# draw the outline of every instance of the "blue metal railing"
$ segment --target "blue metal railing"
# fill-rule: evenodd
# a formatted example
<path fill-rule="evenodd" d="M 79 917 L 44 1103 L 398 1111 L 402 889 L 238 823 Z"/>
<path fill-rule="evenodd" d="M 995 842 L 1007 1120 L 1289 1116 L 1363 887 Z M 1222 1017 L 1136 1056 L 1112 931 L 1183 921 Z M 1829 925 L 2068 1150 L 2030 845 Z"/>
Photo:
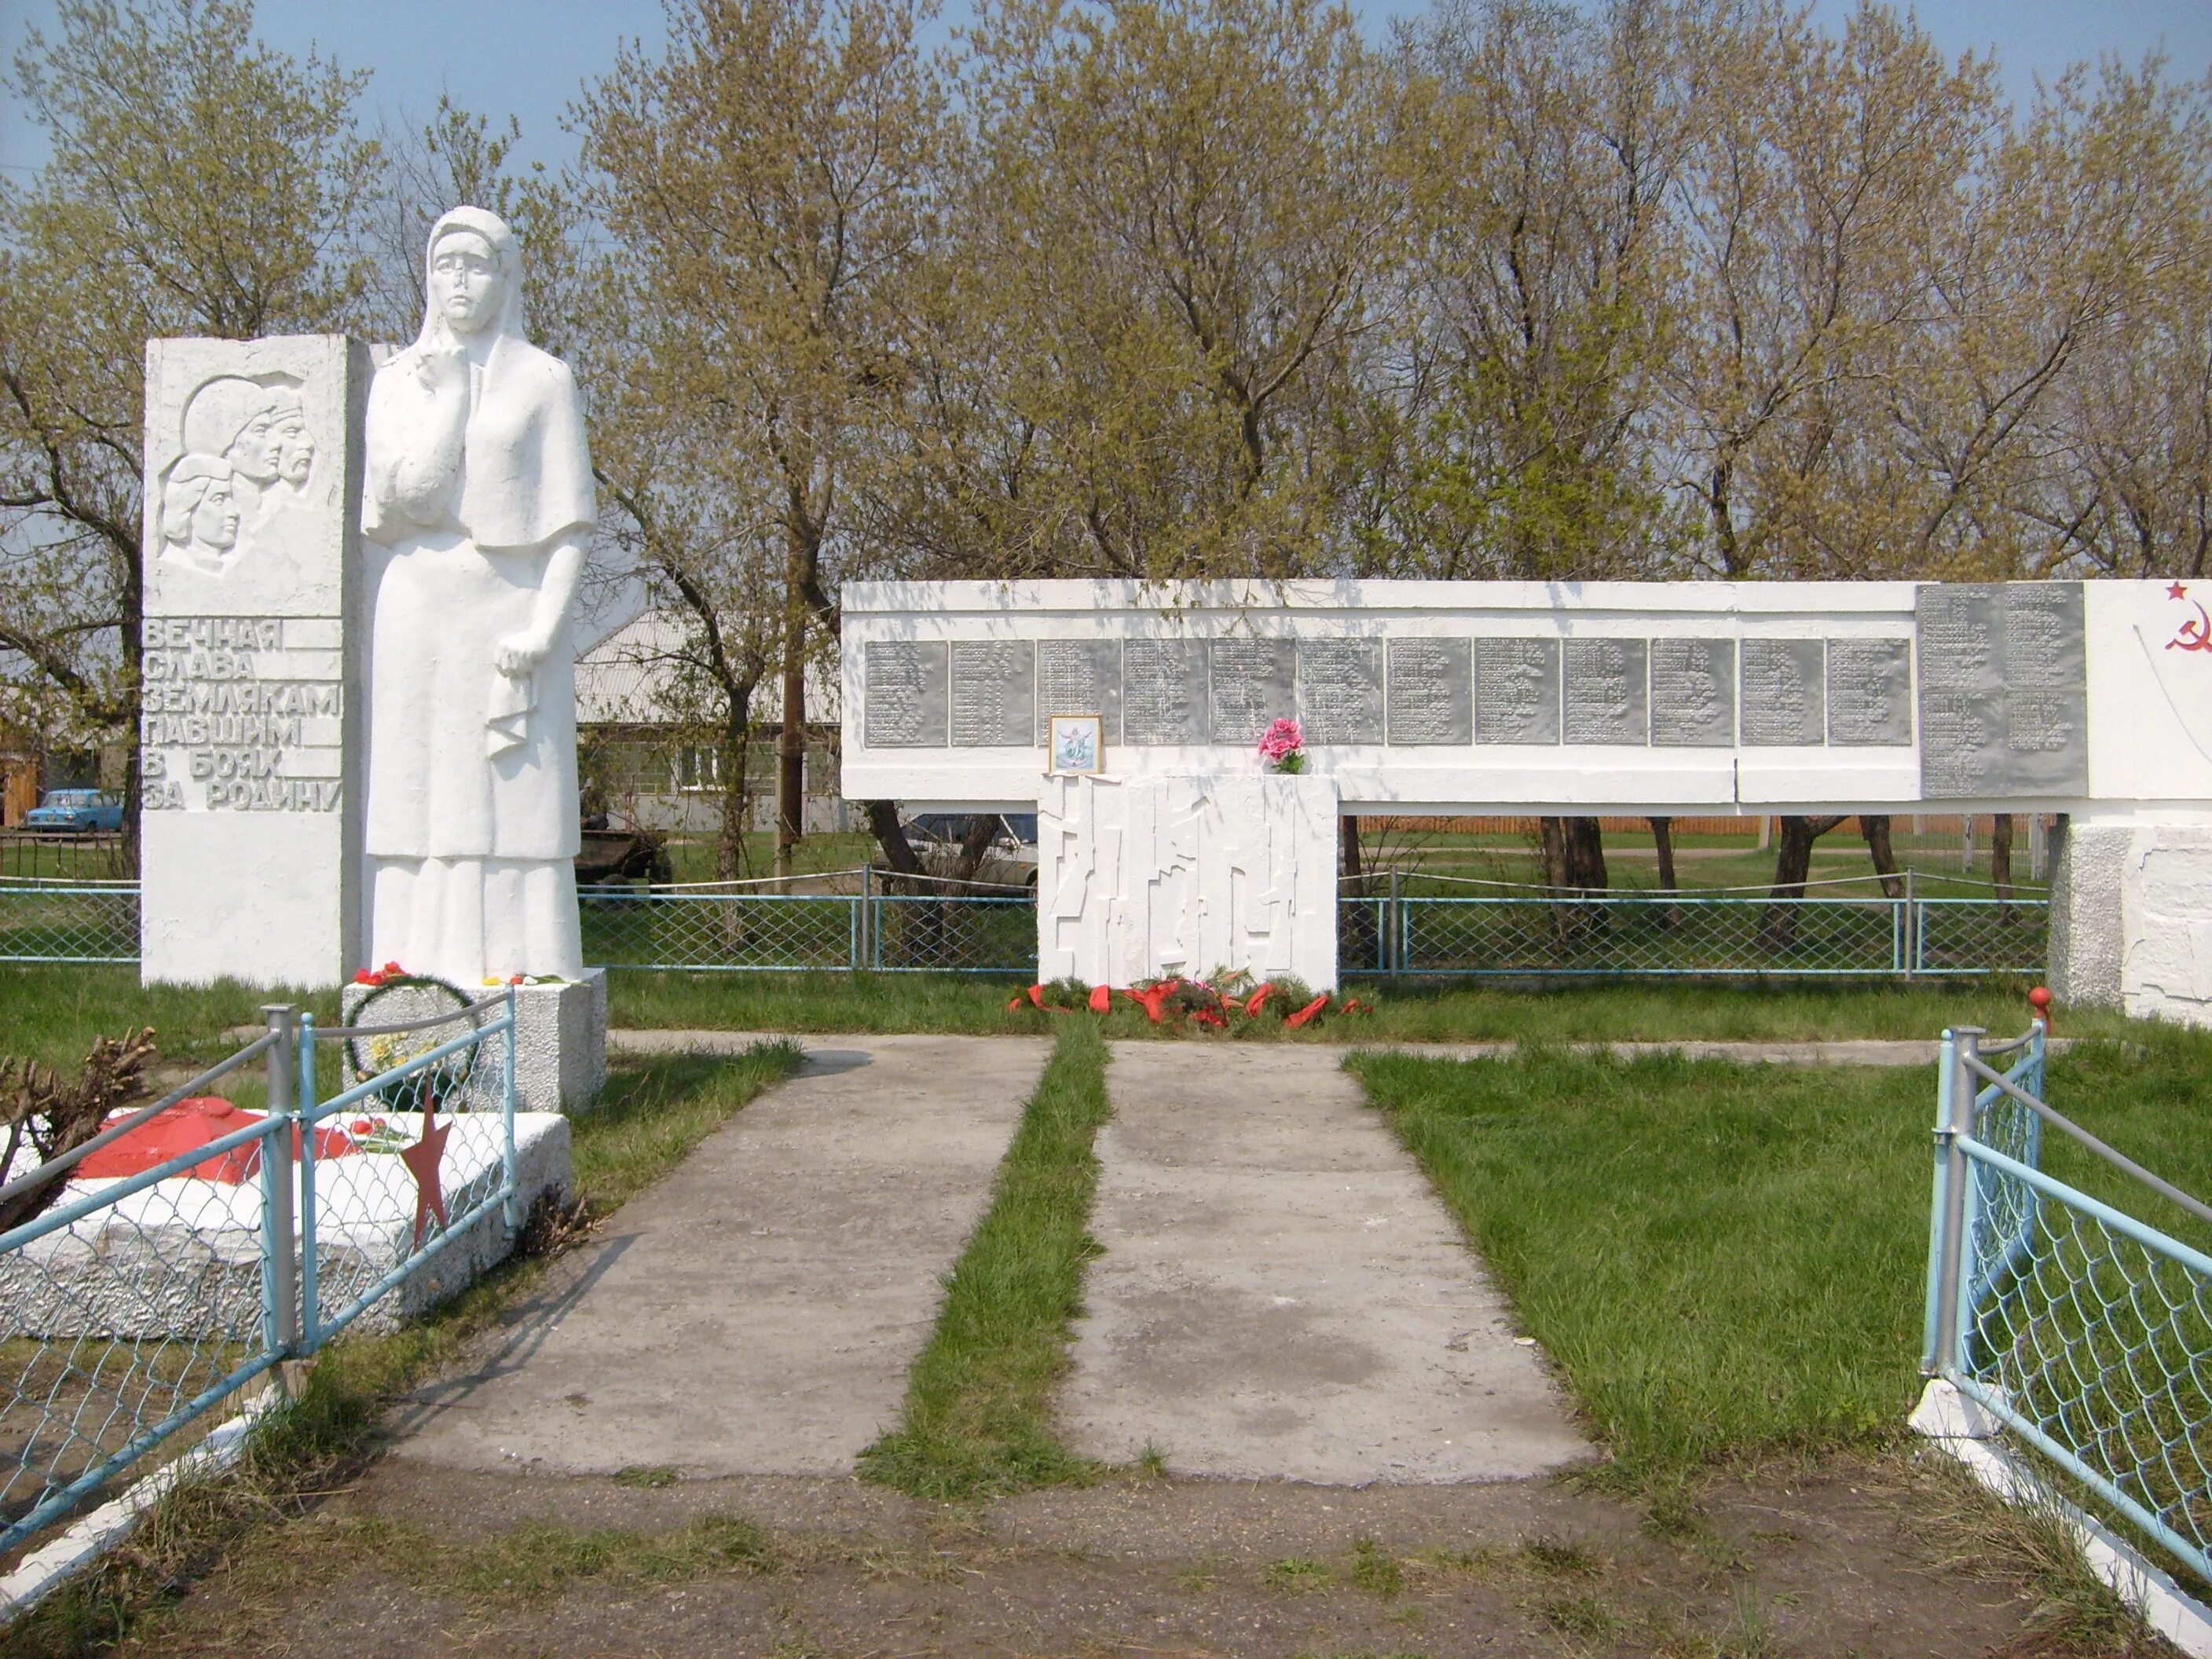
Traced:
<path fill-rule="evenodd" d="M 497 1217 L 506 1246 L 520 1231 L 515 1133 L 515 995 L 505 989 L 471 1006 L 412 1024 L 321 1030 L 289 1006 L 268 1009 L 269 1031 L 155 1103 L 112 1124 L 92 1140 L 0 1185 L 0 1202 L 52 1187 L 102 1147 L 195 1099 L 210 1085 L 260 1060 L 267 1101 L 263 1115 L 137 1173 L 72 1194 L 0 1237 L 0 1551 L 52 1524 L 116 1476 L 285 1361 L 307 1357 Z M 404 1139 L 394 1098 L 428 1099 L 456 1057 L 497 1053 L 501 1073 L 492 1089 L 471 1079 L 473 1097 L 497 1101 L 496 1146 L 471 1133 L 475 1195 L 450 1219 L 416 1231 L 414 1179 L 356 1143 L 359 1123 L 382 1145 Z M 422 1031 L 465 1018 L 470 1029 L 319 1101 L 315 1045 L 352 1036 Z"/>
<path fill-rule="evenodd" d="M 1945 1032 L 1940 1080 L 1923 1370 L 1951 1383 L 2197 1574 L 2212 1580 L 2212 1256 L 2040 1169 L 2045 1127 L 2059 1129 L 2129 1179 L 2201 1222 L 2212 1223 L 2212 1209 L 2132 1162 L 2049 1106 L 2044 1097 L 2045 1030 L 2039 1021 L 2024 1038 L 1984 1050 L 1973 1027 Z M 2020 1057 L 2008 1073 L 1992 1069 L 1988 1060 L 2015 1051 Z"/>

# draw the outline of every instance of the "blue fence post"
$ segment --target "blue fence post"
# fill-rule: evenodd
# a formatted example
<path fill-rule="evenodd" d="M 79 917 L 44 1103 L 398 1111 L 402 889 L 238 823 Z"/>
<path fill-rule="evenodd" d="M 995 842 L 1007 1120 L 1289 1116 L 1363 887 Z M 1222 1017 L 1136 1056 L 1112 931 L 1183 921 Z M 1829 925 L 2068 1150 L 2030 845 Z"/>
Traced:
<path fill-rule="evenodd" d="M 310 1011 L 301 1015 L 296 1084 L 301 1125 L 300 1158 L 299 1270 L 301 1317 L 300 1346 L 302 1355 L 312 1355 L 320 1346 L 319 1291 L 317 1255 L 318 1223 L 316 1193 L 316 1124 L 314 1110 L 319 1100 L 313 1016 Z"/>
<path fill-rule="evenodd" d="M 1390 977 L 1395 978 L 1402 972 L 1405 955 L 1405 914 L 1403 902 L 1401 872 L 1395 866 L 1391 869 L 1387 914 L 1382 929 L 1384 964 Z"/>
<path fill-rule="evenodd" d="M 299 1344 L 298 1242 L 295 1210 L 293 1135 L 299 1121 L 294 1101 L 295 1011 L 289 1005 L 264 1005 L 262 1011 L 272 1042 L 265 1059 L 267 1109 L 262 1141 L 264 1338 L 267 1352 L 288 1359 L 296 1357 Z"/>
<path fill-rule="evenodd" d="M 1972 1172 L 1960 1138 L 1972 1134 L 1978 1089 L 1969 1063 L 1977 1056 L 1981 1028 L 1959 1027 L 1945 1031 L 1939 1075 L 1939 1117 L 1936 1135 L 1936 1200 L 1931 1248 L 1930 1295 L 1924 1368 L 1930 1376 L 1964 1368 L 1964 1301 L 1969 1288 L 1964 1266 Z"/>
<path fill-rule="evenodd" d="M 516 1024 L 518 1004 L 515 987 L 509 985 L 505 991 L 506 1030 L 504 1035 L 505 1060 L 502 1091 L 504 1197 L 501 1213 L 510 1240 L 519 1233 L 521 1219 L 519 1212 L 517 1161 L 515 1135 L 517 1039 Z"/>
<path fill-rule="evenodd" d="M 872 935 L 870 911 L 872 891 L 872 862 L 866 860 L 860 872 L 859 889 L 853 913 L 852 940 L 848 956 L 849 971 L 859 972 L 869 963 L 869 942 Z"/>

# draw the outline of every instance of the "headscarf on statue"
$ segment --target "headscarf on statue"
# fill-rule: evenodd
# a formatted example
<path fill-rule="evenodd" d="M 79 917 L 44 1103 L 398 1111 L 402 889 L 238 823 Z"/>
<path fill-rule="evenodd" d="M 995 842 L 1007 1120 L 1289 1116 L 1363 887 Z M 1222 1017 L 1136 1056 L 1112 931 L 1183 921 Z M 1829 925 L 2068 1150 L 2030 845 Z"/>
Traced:
<path fill-rule="evenodd" d="M 432 229 L 424 251 L 427 295 L 441 240 L 456 233 L 471 234 L 487 245 L 501 279 L 502 303 L 466 378 L 441 391 L 425 362 L 427 354 L 461 354 L 466 348 L 435 304 L 428 304 L 417 342 L 380 368 L 373 383 L 368 408 L 363 533 L 372 540 L 395 547 L 412 533 L 457 530 L 483 551 L 526 551 L 596 523 L 595 492 L 580 401 L 568 366 L 529 343 L 521 333 L 521 257 L 512 230 L 501 217 L 480 209 L 462 205 L 441 216 Z M 484 718 L 486 754 L 495 758 L 522 745 L 538 694 L 534 677 L 495 674 L 489 679 Z"/>
<path fill-rule="evenodd" d="M 363 534 L 388 545 L 416 530 L 457 529 L 488 551 L 533 550 L 566 531 L 587 530 L 596 524 L 596 501 L 580 399 L 567 365 L 529 343 L 522 334 L 520 253 L 513 232 L 502 219 L 482 209 L 462 205 L 443 215 L 433 227 L 425 251 L 426 291 L 440 241 L 453 232 L 471 232 L 489 245 L 504 281 L 504 301 L 480 373 L 471 374 L 465 410 L 447 410 L 416 366 L 426 349 L 454 349 L 461 342 L 436 307 L 428 305 L 417 342 L 378 370 L 370 392 Z"/>

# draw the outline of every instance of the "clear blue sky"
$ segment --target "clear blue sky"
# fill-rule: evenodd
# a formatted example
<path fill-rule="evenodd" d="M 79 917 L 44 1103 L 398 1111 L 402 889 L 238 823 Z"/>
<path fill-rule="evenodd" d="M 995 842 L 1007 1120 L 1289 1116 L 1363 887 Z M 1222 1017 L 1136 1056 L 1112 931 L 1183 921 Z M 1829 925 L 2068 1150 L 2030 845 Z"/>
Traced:
<path fill-rule="evenodd" d="M 433 109 L 441 88 L 464 106 L 497 116 L 511 111 L 522 121 L 525 155 L 557 164 L 569 158 L 573 147 L 558 122 L 582 82 L 605 70 L 619 40 L 641 36 L 650 47 L 662 39 L 660 0 L 261 0 L 258 25 L 265 40 L 298 55 L 316 46 L 345 65 L 374 70 L 367 99 L 372 116 L 412 125 Z M 1923 0 L 1914 9 L 1949 52 L 1995 48 L 2014 97 L 2025 98 L 2038 75 L 2051 78 L 2070 62 L 2114 51 L 2130 61 L 2163 46 L 2177 78 L 2199 78 L 2212 70 L 2212 0 Z M 12 171 L 35 167 L 44 155 L 43 140 L 9 100 L 0 100 L 0 163 Z M 0 51 L 11 64 L 28 26 L 52 31 L 55 0 L 0 0 Z M 1354 0 L 1378 36 L 1392 15 L 1419 9 L 1400 0 Z M 1814 12 L 1834 27 L 1853 9 L 1850 0 L 1814 0 Z M 947 13 L 965 12 L 964 0 L 948 0 Z"/>

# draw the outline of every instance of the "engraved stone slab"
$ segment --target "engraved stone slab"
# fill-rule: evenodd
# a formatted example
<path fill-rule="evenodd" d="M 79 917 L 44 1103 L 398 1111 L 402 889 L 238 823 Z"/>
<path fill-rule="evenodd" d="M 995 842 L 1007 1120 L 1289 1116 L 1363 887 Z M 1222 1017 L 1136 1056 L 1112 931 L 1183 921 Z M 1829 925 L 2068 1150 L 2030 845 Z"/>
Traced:
<path fill-rule="evenodd" d="M 335 335 L 252 341 L 154 339 L 147 355 L 141 691 L 141 975 L 146 982 L 206 982 L 226 975 L 264 986 L 337 984 L 365 960 L 362 885 L 362 685 L 368 635 L 357 508 L 362 488 L 361 412 L 372 369 L 367 349 Z"/>
<path fill-rule="evenodd" d="M 1474 641 L 1474 741 L 1486 744 L 1557 744 L 1560 737 L 1559 651 L 1557 640 L 1486 638 Z"/>
<path fill-rule="evenodd" d="M 864 743 L 870 748 L 946 746 L 948 735 L 947 646 L 944 641 L 872 641 L 866 648 L 864 693 Z"/>
<path fill-rule="evenodd" d="M 2086 678 L 2081 599 L 2078 583 L 2027 583 L 1996 586 L 1923 586 L 1916 605 L 1920 664 L 1920 720 L 1923 793 L 1932 799 L 2015 793 L 2082 793 L 2087 792 Z"/>
<path fill-rule="evenodd" d="M 1911 641 L 1905 640 L 1830 640 L 1826 642 L 1828 742 L 1837 746 L 1910 746 L 1913 733 Z"/>
<path fill-rule="evenodd" d="M 1039 640 L 1036 646 L 1036 711 L 1035 744 L 1041 746 L 1048 743 L 1049 718 L 1055 714 L 1098 714 L 1103 720 L 1103 741 L 1109 744 L 1121 742 L 1121 656 L 1120 641 L 1113 640 Z"/>
<path fill-rule="evenodd" d="M 1125 743 L 1147 745 L 1195 745 L 1210 742 L 1208 641 L 1132 639 L 1123 642 L 1122 679 L 1122 721 Z"/>
<path fill-rule="evenodd" d="M 1302 732 L 1307 744 L 1381 744 L 1384 740 L 1383 648 L 1380 640 L 1301 640 L 1297 647 L 1297 672 Z M 1219 673 L 1219 658 L 1217 653 L 1215 672 Z"/>
<path fill-rule="evenodd" d="M 1820 745 L 1826 730 L 1824 649 L 1820 640 L 1747 639 L 1742 642 L 1741 740 L 1746 746 Z"/>
<path fill-rule="evenodd" d="M 1275 719 L 1294 715 L 1296 646 L 1289 638 L 1218 638 L 1210 642 L 1211 730 L 1213 743 L 1251 748 Z"/>
<path fill-rule="evenodd" d="M 1035 650 L 1028 641 L 959 641 L 951 643 L 951 736 L 953 747 L 1029 746 L 1036 720 L 1034 690 Z"/>
<path fill-rule="evenodd" d="M 1469 640 L 1427 638 L 1389 641 L 1388 648 L 1387 740 L 1392 745 L 1466 744 L 1473 741 L 1472 677 Z"/>
<path fill-rule="evenodd" d="M 2080 583 L 2011 583 L 2003 587 L 2006 773 L 2008 789 L 2021 793 L 2087 793 L 2086 657 L 2083 602 Z"/>
<path fill-rule="evenodd" d="M 1650 642 L 1650 740 L 1654 746 L 1732 747 L 1735 738 L 1735 655 L 1734 641 L 1668 638 Z"/>
<path fill-rule="evenodd" d="M 1648 741 L 1647 644 L 1642 640 L 1583 640 L 1565 641 L 1563 659 L 1563 732 L 1566 744 L 1645 744 Z"/>

